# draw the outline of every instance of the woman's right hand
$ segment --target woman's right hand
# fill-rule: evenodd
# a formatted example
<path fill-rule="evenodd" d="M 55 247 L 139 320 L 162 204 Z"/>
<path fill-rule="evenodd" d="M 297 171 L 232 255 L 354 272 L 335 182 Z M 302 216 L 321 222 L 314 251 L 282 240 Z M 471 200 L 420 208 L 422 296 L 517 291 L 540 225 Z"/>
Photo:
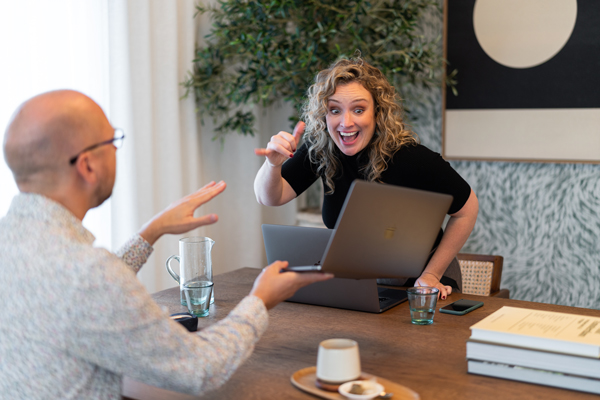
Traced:
<path fill-rule="evenodd" d="M 271 139 L 266 148 L 259 148 L 255 149 L 255 154 L 261 156 L 265 156 L 269 165 L 273 167 L 281 166 L 286 160 L 292 157 L 305 130 L 305 122 L 299 121 L 296 125 L 293 131 L 293 135 L 287 132 L 281 131 L 276 135 L 272 136 Z"/>

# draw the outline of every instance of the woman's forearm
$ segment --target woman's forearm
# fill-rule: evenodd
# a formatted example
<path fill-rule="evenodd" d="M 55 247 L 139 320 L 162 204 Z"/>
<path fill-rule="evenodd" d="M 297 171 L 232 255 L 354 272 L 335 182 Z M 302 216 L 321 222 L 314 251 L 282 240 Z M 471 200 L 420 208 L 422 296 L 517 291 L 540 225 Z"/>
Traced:
<path fill-rule="evenodd" d="M 445 232 L 441 241 L 430 261 L 423 272 L 423 274 L 431 274 L 440 280 L 452 260 L 462 248 L 472 231 L 476 221 L 478 212 L 478 201 L 475 193 L 471 190 L 471 195 L 461 210 L 451 216 L 447 224 Z"/>
<path fill-rule="evenodd" d="M 260 204 L 270 206 L 279 206 L 287 203 L 297 196 L 296 194 L 281 174 L 281 165 L 277 166 L 271 166 L 267 159 L 258 172 L 254 182 L 254 189 L 257 200 Z"/>

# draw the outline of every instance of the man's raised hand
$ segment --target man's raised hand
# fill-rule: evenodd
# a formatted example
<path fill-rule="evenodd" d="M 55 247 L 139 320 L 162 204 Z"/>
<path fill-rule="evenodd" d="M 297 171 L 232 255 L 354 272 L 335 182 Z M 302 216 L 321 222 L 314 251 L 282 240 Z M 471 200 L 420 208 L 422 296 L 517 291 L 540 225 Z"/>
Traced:
<path fill-rule="evenodd" d="M 201 226 L 212 224 L 218 221 L 218 216 L 215 214 L 209 214 L 199 217 L 194 216 L 195 210 L 212 199 L 225 190 L 226 186 L 225 182 L 221 181 L 217 183 L 211 182 L 195 192 L 173 203 L 143 226 L 139 233 L 146 241 L 152 245 L 164 234 L 182 234 Z"/>

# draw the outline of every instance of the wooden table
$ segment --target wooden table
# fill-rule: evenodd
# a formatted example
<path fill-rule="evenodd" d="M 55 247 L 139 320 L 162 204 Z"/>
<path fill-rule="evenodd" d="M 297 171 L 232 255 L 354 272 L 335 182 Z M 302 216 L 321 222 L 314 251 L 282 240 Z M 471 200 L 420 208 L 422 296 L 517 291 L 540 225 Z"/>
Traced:
<path fill-rule="evenodd" d="M 433 325 L 419 326 L 411 324 L 408 301 L 381 314 L 374 314 L 293 303 L 283 303 L 271 310 L 268 329 L 257 345 L 253 354 L 222 388 L 203 397 L 207 399 L 315 399 L 290 384 L 290 377 L 296 371 L 316 364 L 318 344 L 323 340 L 336 337 L 355 339 L 359 344 L 362 367 L 364 371 L 401 384 L 419 393 L 422 400 L 435 399 L 598 399 L 596 395 L 482 376 L 467 374 L 466 341 L 470 335 L 470 326 L 505 305 L 594 316 L 600 316 L 600 311 L 530 302 L 470 295 L 454 294 L 437 303 L 439 307 L 462 298 L 481 300 L 485 303 L 483 307 L 463 316 L 436 313 Z M 214 277 L 216 300 L 208 318 L 200 318 L 199 328 L 208 326 L 223 318 L 250 291 L 253 281 L 261 270 L 245 268 Z M 194 399 L 195 397 L 168 391 L 125 379 L 123 393 L 126 397 L 145 400 L 164 399 Z M 186 311 L 179 303 L 179 287 L 157 292 L 153 297 L 158 304 L 168 307 L 170 313 Z"/>

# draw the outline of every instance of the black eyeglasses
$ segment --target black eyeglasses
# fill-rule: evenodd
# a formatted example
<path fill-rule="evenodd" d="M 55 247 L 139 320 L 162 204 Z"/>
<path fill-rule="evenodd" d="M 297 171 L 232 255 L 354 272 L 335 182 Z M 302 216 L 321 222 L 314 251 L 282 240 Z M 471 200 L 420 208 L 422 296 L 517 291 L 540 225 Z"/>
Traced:
<path fill-rule="evenodd" d="M 74 165 L 80 155 L 88 151 L 90 151 L 96 148 L 104 145 L 113 144 L 117 149 L 121 147 L 125 136 L 123 131 L 119 128 L 115 128 L 115 134 L 114 138 L 95 144 L 85 148 L 76 155 L 69 160 L 69 164 Z"/>

